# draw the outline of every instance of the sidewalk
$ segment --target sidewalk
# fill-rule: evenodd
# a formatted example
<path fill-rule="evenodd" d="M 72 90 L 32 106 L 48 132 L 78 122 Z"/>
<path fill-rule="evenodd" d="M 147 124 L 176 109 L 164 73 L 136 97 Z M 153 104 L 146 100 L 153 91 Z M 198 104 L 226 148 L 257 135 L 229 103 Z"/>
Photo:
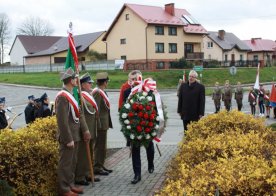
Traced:
<path fill-rule="evenodd" d="M 173 158 L 177 151 L 177 145 L 159 145 L 162 156 L 160 156 L 155 145 L 155 149 L 155 160 L 154 158 L 155 169 L 153 173 L 149 175 L 145 148 L 141 147 L 142 175 L 141 181 L 134 185 L 130 183 L 134 176 L 132 168 L 132 161 L 129 155 L 129 149 L 130 148 L 126 147 L 118 151 L 106 160 L 106 167 L 114 170 L 113 172 L 107 176 L 97 176 L 102 180 L 99 182 L 95 182 L 93 188 L 91 185 L 84 187 L 84 196 L 99 196 L 97 195 L 106 196 L 139 196 L 141 195 L 146 196 L 153 195 L 155 191 L 159 190 L 165 178 L 165 172 L 168 165 L 171 159 Z"/>

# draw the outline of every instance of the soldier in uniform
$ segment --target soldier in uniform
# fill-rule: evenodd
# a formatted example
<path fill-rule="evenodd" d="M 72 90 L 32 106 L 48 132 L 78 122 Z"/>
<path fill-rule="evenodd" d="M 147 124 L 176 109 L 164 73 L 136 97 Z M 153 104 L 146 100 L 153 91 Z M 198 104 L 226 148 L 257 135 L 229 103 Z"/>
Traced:
<path fill-rule="evenodd" d="M 215 89 L 214 87 L 212 98 L 214 101 L 215 109 L 216 109 L 215 113 L 218 113 L 220 110 L 221 104 L 221 100 L 220 102 L 222 95 L 221 88 L 219 86 L 219 82 L 216 82 L 215 85 Z"/>
<path fill-rule="evenodd" d="M 270 102 L 269 98 L 270 96 L 270 91 L 268 90 L 266 90 L 264 98 L 265 102 L 266 114 L 266 118 L 270 118 L 270 107 L 271 109 Z"/>
<path fill-rule="evenodd" d="M 94 81 L 92 80 L 90 75 L 87 73 L 80 77 L 80 81 L 81 85 L 83 106 L 85 119 L 89 130 L 90 132 L 91 138 L 89 144 L 91 156 L 92 160 L 94 155 L 94 150 L 95 140 L 97 137 L 97 124 L 98 112 L 98 108 L 97 104 L 92 95 L 92 88 L 91 88 Z M 86 149 L 86 142 L 82 139 L 79 144 L 78 159 L 75 175 L 75 184 L 82 185 L 89 185 L 89 181 L 91 181 L 90 173 L 90 169 Z M 95 183 L 96 182 L 101 180 L 98 178 L 94 178 Z"/>
<path fill-rule="evenodd" d="M 97 87 L 93 89 L 92 93 L 95 100 L 97 104 L 99 113 L 99 117 L 97 129 L 97 136 L 95 146 L 95 154 L 94 173 L 98 175 L 107 175 L 113 171 L 111 170 L 106 168 L 104 165 L 106 157 L 107 145 L 107 131 L 109 128 L 113 128 L 110 113 L 110 103 L 109 99 L 105 90 L 108 84 L 109 79 L 108 77 L 108 73 L 106 72 L 101 72 L 96 74 L 97 83 Z"/>
<path fill-rule="evenodd" d="M 227 111 L 230 111 L 231 106 L 232 94 L 232 90 L 229 83 L 229 80 L 226 80 L 225 83 L 225 85 L 222 96 L 222 101 L 224 101 L 224 104 Z"/>
<path fill-rule="evenodd" d="M 0 129 L 3 129 L 7 127 L 8 125 L 8 123 L 4 108 L 5 106 L 5 97 L 1 97 L 0 100 Z"/>
<path fill-rule="evenodd" d="M 239 110 L 240 112 L 243 105 L 242 103 L 243 97 L 243 88 L 241 87 L 241 83 L 239 82 L 238 81 L 237 86 L 235 92 L 235 97 L 237 104 L 238 108 L 238 112 Z"/>
<path fill-rule="evenodd" d="M 259 116 L 262 117 L 264 117 L 264 111 L 265 113 L 264 109 L 265 110 L 264 106 L 264 102 L 265 90 L 263 85 L 261 83 L 260 88 L 258 92 L 258 101 L 260 112 Z"/>
<path fill-rule="evenodd" d="M 38 117 L 44 118 L 45 117 L 51 116 L 51 112 L 49 106 L 49 98 L 47 94 L 45 92 L 40 98 L 41 103 L 41 107 L 39 109 L 38 113 Z"/>
<path fill-rule="evenodd" d="M 73 88 L 77 86 L 76 76 L 71 67 L 64 72 L 61 73 L 61 79 L 63 82 L 63 89 L 57 94 L 56 99 L 56 114 L 58 130 L 59 154 L 60 158 L 59 159 L 58 167 L 57 171 L 58 189 L 60 195 L 73 196 L 84 193 L 82 187 L 76 187 L 74 184 L 75 172 L 77 160 L 78 147 L 81 136 L 81 132 L 85 141 L 89 142 L 91 136 L 85 121 L 84 114 L 80 111 L 79 104 L 73 96 Z"/>
<path fill-rule="evenodd" d="M 251 109 L 251 113 L 254 117 L 255 115 L 256 109 L 256 105 L 257 93 L 255 92 L 253 87 L 252 86 L 248 95 L 248 101 L 250 105 Z"/>
<path fill-rule="evenodd" d="M 29 97 L 28 95 L 28 101 L 29 101 L 27 106 L 26 106 L 24 111 L 25 115 L 25 118 L 26 124 L 32 123 L 35 119 L 35 113 L 34 115 L 35 110 L 35 106 L 36 107 L 34 103 L 34 99 L 35 99 L 34 95 L 30 95 Z"/>

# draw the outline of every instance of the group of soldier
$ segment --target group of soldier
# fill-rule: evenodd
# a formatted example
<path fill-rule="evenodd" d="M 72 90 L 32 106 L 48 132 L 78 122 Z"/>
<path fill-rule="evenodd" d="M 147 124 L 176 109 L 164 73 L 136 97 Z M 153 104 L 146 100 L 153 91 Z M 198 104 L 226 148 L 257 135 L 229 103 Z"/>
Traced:
<path fill-rule="evenodd" d="M 266 117 L 269 118 L 270 116 L 270 102 L 269 100 L 270 92 L 269 90 L 265 90 L 263 85 L 261 84 L 259 89 L 254 89 L 254 87 L 251 87 L 250 90 L 248 97 L 248 101 L 251 109 L 251 114 L 255 116 L 256 114 L 256 105 L 260 106 L 259 107 L 260 115 L 259 113 L 260 118 L 265 116 L 265 110 L 266 112 Z M 220 87 L 218 82 L 215 83 L 215 86 L 213 91 L 212 98 L 214 101 L 215 109 L 215 113 L 219 113 L 221 106 L 221 99 L 224 103 L 225 109 L 230 112 L 232 106 L 232 102 L 233 90 L 230 85 L 228 80 L 226 80 L 225 83 L 224 87 Z M 241 111 L 243 104 L 243 95 L 244 97 L 243 88 L 240 82 L 237 82 L 236 88 L 234 90 L 234 99 L 236 100 L 237 106 L 238 111 Z"/>
<path fill-rule="evenodd" d="M 57 94 L 55 102 L 55 114 L 57 119 L 58 131 L 59 153 L 60 157 L 58 167 L 58 190 L 60 195 L 73 196 L 83 193 L 83 188 L 75 185 L 89 185 L 90 181 L 95 182 L 100 180 L 99 178 L 95 178 L 93 174 L 100 175 L 109 175 L 112 171 L 104 166 L 106 156 L 107 134 L 107 130 L 112 127 L 112 123 L 110 113 L 110 102 L 105 90 L 109 81 L 108 75 L 106 72 L 96 73 L 97 87 L 92 89 L 93 80 L 88 73 L 82 75 L 79 79 L 80 86 L 79 87 L 80 96 L 79 104 L 77 99 L 73 95 L 78 84 L 78 77 L 74 71 L 70 68 L 60 74 L 60 78 L 63 83 L 63 89 Z"/>

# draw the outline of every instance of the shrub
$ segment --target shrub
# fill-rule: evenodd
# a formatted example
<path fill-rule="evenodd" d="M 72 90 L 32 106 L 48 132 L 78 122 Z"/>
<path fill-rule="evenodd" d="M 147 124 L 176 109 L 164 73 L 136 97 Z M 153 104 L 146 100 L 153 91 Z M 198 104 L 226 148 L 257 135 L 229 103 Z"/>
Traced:
<path fill-rule="evenodd" d="M 223 195 L 274 195 L 276 179 L 275 175 L 276 165 L 275 157 L 276 147 L 275 143 L 276 139 L 276 133 L 269 128 L 265 127 L 263 120 L 253 118 L 251 115 L 244 114 L 235 110 L 230 112 L 223 111 L 217 114 L 213 114 L 201 119 L 199 122 L 193 123 L 188 127 L 187 134 L 180 145 L 178 153 L 171 162 L 167 172 L 167 178 L 164 187 L 158 194 L 163 195 L 214 195 L 217 189 Z"/>
<path fill-rule="evenodd" d="M 28 127 L 23 128 L 16 131 L 7 130 L 3 130 L 0 135 L 0 178 L 5 180 L 14 188 L 17 195 L 52 195 L 57 192 L 56 189 L 56 172 L 58 160 L 58 144 L 55 139 L 53 139 L 56 130 L 55 117 L 40 119 L 36 121 Z"/>

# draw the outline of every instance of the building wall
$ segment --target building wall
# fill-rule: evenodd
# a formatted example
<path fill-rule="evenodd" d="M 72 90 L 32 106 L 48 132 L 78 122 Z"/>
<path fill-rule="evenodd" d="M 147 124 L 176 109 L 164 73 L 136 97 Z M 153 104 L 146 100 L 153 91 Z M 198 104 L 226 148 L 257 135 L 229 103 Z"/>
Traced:
<path fill-rule="evenodd" d="M 37 57 L 25 58 L 25 65 L 37 65 L 48 64 L 49 66 L 50 62 L 50 56 L 41 56 Z"/>
<path fill-rule="evenodd" d="M 24 63 L 23 57 L 27 55 L 28 55 L 27 52 L 23 46 L 21 42 L 18 38 L 18 36 L 15 41 L 12 49 L 10 53 L 10 61 L 12 66 L 21 65 L 25 64 Z"/>
<path fill-rule="evenodd" d="M 212 40 L 207 36 L 206 35 L 203 39 L 203 43 L 202 47 L 203 47 L 202 49 L 204 53 L 204 59 L 222 61 L 224 60 L 223 52 L 221 48 L 222 47 L 220 47 Z M 213 47 L 209 48 L 208 47 L 208 42 L 213 42 Z"/>
<path fill-rule="evenodd" d="M 128 8 L 126 8 L 119 17 L 117 22 L 114 26 L 112 30 L 109 34 L 106 41 L 107 43 L 107 59 L 110 60 L 121 59 L 121 56 L 126 56 L 127 60 L 130 59 L 134 60 L 137 59 L 146 59 L 146 44 L 145 29 L 147 24 L 143 21 Z M 126 39 L 126 44 L 121 44 L 120 41 L 122 39 Z M 129 14 L 129 20 L 126 20 L 126 14 Z"/>
<path fill-rule="evenodd" d="M 103 33 L 96 41 L 89 46 L 89 50 L 93 50 L 96 51 L 100 53 L 106 54 L 106 43 L 102 41 L 103 36 L 104 38 L 105 33 Z"/>

